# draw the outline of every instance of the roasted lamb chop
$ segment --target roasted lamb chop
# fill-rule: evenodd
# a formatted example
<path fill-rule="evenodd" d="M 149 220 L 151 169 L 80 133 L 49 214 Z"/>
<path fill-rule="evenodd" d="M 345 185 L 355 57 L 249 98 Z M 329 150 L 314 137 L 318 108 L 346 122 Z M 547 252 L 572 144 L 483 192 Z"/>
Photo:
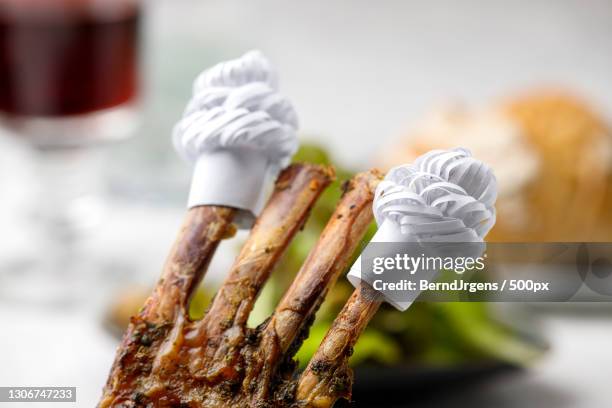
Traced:
<path fill-rule="evenodd" d="M 359 174 L 345 184 L 342 198 L 317 243 L 271 317 L 256 328 L 248 328 L 247 320 L 260 291 L 291 240 L 306 221 L 309 211 L 335 175 L 331 168 L 306 164 L 296 164 L 285 169 L 277 179 L 274 192 L 263 210 L 222 286 L 202 320 L 191 321 L 187 313 L 190 297 L 202 278 L 219 242 L 233 234 L 233 209 L 214 206 L 195 207 L 190 210 L 154 291 L 139 314 L 133 318 L 119 348 L 98 407 L 330 407 L 340 398 L 351 398 L 352 374 L 347 362 L 355 342 L 380 303 L 373 292 L 357 289 L 336 320 L 315 356 L 301 376 L 297 375 L 293 357 L 305 338 L 318 308 L 338 277 L 345 269 L 372 218 L 371 204 L 381 175 L 375 170 Z"/>

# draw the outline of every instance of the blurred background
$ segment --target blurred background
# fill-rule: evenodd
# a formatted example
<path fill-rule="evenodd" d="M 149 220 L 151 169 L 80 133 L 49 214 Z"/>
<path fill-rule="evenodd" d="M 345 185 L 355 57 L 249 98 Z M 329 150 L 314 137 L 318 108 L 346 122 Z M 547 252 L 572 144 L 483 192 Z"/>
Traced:
<path fill-rule="evenodd" d="M 191 170 L 173 151 L 169 135 L 190 96 L 192 79 L 204 68 L 258 47 L 278 66 L 282 92 L 293 100 L 300 116 L 302 146 L 298 159 L 335 164 L 341 179 L 372 166 L 387 169 L 432 148 L 465 146 L 494 167 L 500 181 L 499 221 L 490 238 L 497 241 L 609 241 L 612 237 L 612 74 L 612 3 L 604 0 L 488 1 L 348 1 L 324 2 L 169 0 L 0 0 L 0 351 L 0 386 L 77 386 L 77 406 L 92 407 L 98 399 L 128 317 L 137 311 L 156 279 L 184 214 Z M 458 404 L 480 407 L 605 407 L 610 397 L 612 318 L 610 304 L 581 303 L 545 305 L 440 303 L 416 305 L 405 315 L 383 308 L 358 344 L 352 363 L 357 367 L 356 406 L 370 406 L 383 392 L 390 406 L 444 407 Z M 263 320 L 315 240 L 340 193 L 336 184 L 324 195 L 307 226 L 290 248 L 279 275 L 264 289 L 252 322 Z M 200 315 L 244 236 L 224 242 L 191 309 L 194 317 Z M 341 281 L 321 310 L 310 339 L 299 352 L 300 361 L 305 363 L 348 294 L 349 287 Z"/>

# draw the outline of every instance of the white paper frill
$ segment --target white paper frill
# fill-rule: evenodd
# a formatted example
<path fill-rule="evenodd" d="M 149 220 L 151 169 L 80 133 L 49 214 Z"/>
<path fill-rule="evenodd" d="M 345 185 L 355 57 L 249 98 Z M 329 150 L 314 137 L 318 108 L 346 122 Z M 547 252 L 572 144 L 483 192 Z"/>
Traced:
<path fill-rule="evenodd" d="M 199 75 L 194 84 L 193 95 L 181 119 L 174 128 L 173 141 L 177 152 L 184 158 L 194 164 L 194 171 L 188 203 L 189 207 L 212 205 L 233 207 L 239 210 L 236 221 L 240 228 L 249 228 L 263 207 L 273 181 L 281 169 L 288 165 L 298 146 L 296 131 L 298 126 L 297 115 L 290 101 L 278 93 L 276 73 L 266 58 L 258 51 L 251 51 L 240 58 L 218 64 Z"/>
<path fill-rule="evenodd" d="M 495 222 L 495 202 L 497 195 L 497 186 L 495 177 L 492 171 L 487 165 L 472 157 L 468 149 L 458 148 L 450 150 L 434 150 L 417 158 L 413 164 L 393 168 L 377 188 L 373 205 L 374 214 L 379 228 L 371 242 L 417 242 L 438 256 L 444 256 L 444 253 L 436 253 L 437 248 L 444 252 L 444 246 L 438 243 L 481 243 L 484 251 L 483 238 L 493 226 Z M 357 288 L 362 281 L 371 285 L 380 275 L 361 273 L 361 257 L 350 269 L 347 278 Z M 387 302 L 400 310 L 406 310 L 412 302 L 401 301 L 403 297 L 396 294 L 386 292 L 382 294 Z"/>

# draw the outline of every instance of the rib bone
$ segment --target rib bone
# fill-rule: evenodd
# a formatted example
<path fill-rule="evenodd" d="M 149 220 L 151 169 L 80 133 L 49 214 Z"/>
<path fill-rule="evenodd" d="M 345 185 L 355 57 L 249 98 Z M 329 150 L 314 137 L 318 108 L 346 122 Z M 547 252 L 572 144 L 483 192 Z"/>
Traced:
<path fill-rule="evenodd" d="M 362 287 L 356 289 L 335 320 L 320 346 L 300 378 L 296 397 L 304 406 L 315 407 L 331 407 L 340 398 L 350 400 L 353 374 L 348 365 L 348 360 L 358 338 L 378 309 L 382 301 L 379 294 L 364 283 Z"/>
<path fill-rule="evenodd" d="M 180 313 L 185 313 L 190 296 L 203 277 L 220 241 L 225 237 L 232 234 L 235 229 L 231 224 L 236 211 L 226 207 L 210 207 L 196 207 L 189 210 L 179 234 L 167 260 L 161 276 L 153 293 L 147 301 L 140 316 L 146 321 L 159 324 L 173 322 Z"/>
<path fill-rule="evenodd" d="M 189 296 L 201 277 L 218 243 L 231 229 L 230 224 L 233 210 L 215 207 L 197 207 L 188 213 L 187 220 L 172 251 L 157 287 L 139 315 L 133 318 L 119 349 L 100 403 L 100 407 L 174 406 L 201 407 L 227 406 L 226 380 L 222 378 L 219 382 L 208 382 L 191 373 L 190 363 L 197 360 L 198 348 L 189 343 L 189 334 L 198 333 L 199 322 L 190 322 L 186 313 Z M 294 165 L 283 171 L 276 184 L 275 191 L 237 262 L 232 274 L 224 287 L 226 293 L 233 287 L 236 276 L 246 279 L 249 295 L 245 304 L 250 308 L 258 291 L 288 242 L 305 220 L 308 212 L 333 175 L 330 169 L 311 165 Z M 227 293 L 229 302 L 217 301 L 216 311 L 207 322 L 222 322 L 224 317 L 238 314 L 240 307 L 235 307 L 244 291 L 235 294 Z"/>
<path fill-rule="evenodd" d="M 314 314 L 339 275 L 346 267 L 357 245 L 360 241 L 372 219 L 371 205 L 375 188 L 380 178 L 379 172 L 374 171 L 358 174 L 345 187 L 345 192 L 342 198 L 315 247 L 309 255 L 297 276 L 278 306 L 273 316 L 263 329 L 260 342 L 252 357 L 252 363 L 247 365 L 247 377 L 244 385 L 248 387 L 250 381 L 255 381 L 263 386 L 258 387 L 259 394 L 254 397 L 256 402 L 270 398 L 270 393 L 274 392 L 272 382 L 276 380 L 278 365 L 283 362 L 289 362 L 299 347 L 314 317 Z M 285 373 L 279 374 L 290 381 L 294 367 L 289 363 Z"/>
<path fill-rule="evenodd" d="M 119 349 L 99 407 L 139 407 L 218 408 L 231 406 L 242 408 L 329 406 L 340 397 L 350 397 L 351 373 L 347 366 L 351 348 L 380 303 L 376 298 L 366 302 L 361 291 L 355 292 L 335 322 L 299 383 L 294 373 L 293 355 L 306 335 L 317 309 L 347 264 L 372 219 L 371 205 L 374 191 L 381 177 L 377 170 L 359 174 L 346 184 L 344 194 L 326 228 L 271 318 L 256 329 L 248 328 L 246 323 L 258 294 L 286 247 L 305 221 L 310 209 L 333 177 L 333 171 L 325 167 L 309 165 L 292 165 L 281 174 L 268 204 L 259 218 L 205 317 L 199 321 L 190 321 L 187 312 L 190 295 L 201 279 L 219 241 L 232 232 L 231 220 L 236 211 L 228 208 L 198 207 L 190 211 L 156 288 L 140 314 L 134 317 Z"/>
<path fill-rule="evenodd" d="M 277 181 L 277 191 L 264 212 L 259 218 L 228 276 L 215 298 L 209 311 L 201 321 L 196 323 L 188 335 L 190 343 L 198 347 L 194 353 L 197 359 L 191 362 L 192 370 L 197 374 L 203 374 L 208 380 L 212 380 L 218 375 L 226 375 L 226 381 L 235 374 L 233 369 L 239 357 L 239 349 L 232 345 L 242 342 L 246 334 L 246 324 L 256 298 L 273 268 L 297 231 L 301 228 L 305 221 L 308 212 L 320 194 L 329 184 L 333 176 L 332 169 L 313 166 L 304 166 L 285 173 Z"/>

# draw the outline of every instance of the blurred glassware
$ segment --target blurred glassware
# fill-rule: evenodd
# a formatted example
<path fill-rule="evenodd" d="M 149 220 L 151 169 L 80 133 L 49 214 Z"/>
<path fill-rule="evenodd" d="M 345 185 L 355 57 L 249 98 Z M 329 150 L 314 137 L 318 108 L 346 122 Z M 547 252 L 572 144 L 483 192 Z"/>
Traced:
<path fill-rule="evenodd" d="M 137 102 L 139 79 L 138 71 L 141 13 L 140 0 L 0 0 L 0 124 L 5 132 L 29 146 L 32 153 L 32 179 L 23 185 L 34 184 L 34 193 L 25 208 L 32 238 L 25 253 L 4 254 L 0 271 L 3 293 L 21 300 L 68 301 L 78 292 L 73 283 L 87 275 L 78 264 L 78 249 L 84 229 L 100 222 L 101 146 L 105 142 L 126 138 L 135 132 L 138 116 Z"/>

